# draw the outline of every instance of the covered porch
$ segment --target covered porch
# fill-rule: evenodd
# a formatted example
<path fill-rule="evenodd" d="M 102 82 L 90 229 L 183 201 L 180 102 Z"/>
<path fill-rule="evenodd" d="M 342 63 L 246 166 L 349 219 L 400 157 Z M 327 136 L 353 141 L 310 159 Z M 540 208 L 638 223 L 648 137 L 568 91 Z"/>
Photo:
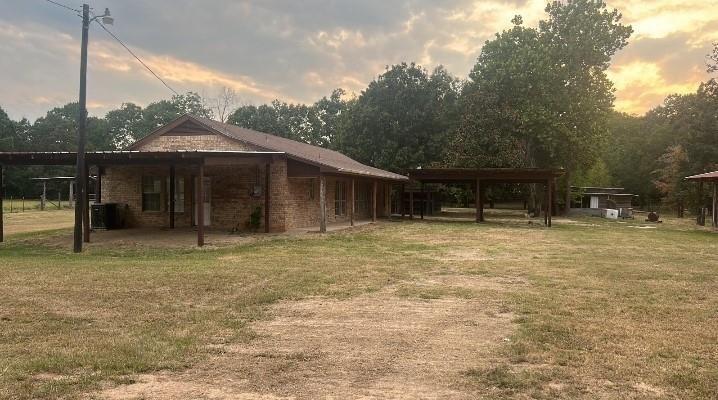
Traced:
<path fill-rule="evenodd" d="M 208 182 L 208 173 L 237 177 L 239 168 L 256 172 L 253 178 L 260 186 L 252 204 L 262 204 L 261 228 L 268 233 L 272 227 L 271 190 L 262 190 L 262 188 L 272 188 L 272 177 L 277 175 L 272 169 L 286 169 L 285 153 L 256 151 L 141 151 L 86 152 L 86 168 L 82 175 L 86 189 L 92 170 L 96 177 L 94 192 L 94 204 L 121 203 L 127 206 L 128 226 L 164 228 L 172 231 L 177 227 L 194 227 L 197 246 L 205 244 L 205 231 L 212 223 L 207 207 L 199 207 L 200 199 L 211 199 L 207 184 L 197 182 Z M 75 164 L 77 155 L 73 152 L 0 152 L 0 187 L 2 187 L 2 167 L 35 165 L 52 166 L 70 166 Z M 77 203 L 82 202 L 82 219 L 75 221 L 75 228 L 81 230 L 83 243 L 89 243 L 91 239 L 90 202 L 90 192 L 76 194 Z M 0 241 L 4 240 L 2 210 L 3 192 L 0 190 Z M 247 192 L 247 197 L 251 197 L 252 193 Z"/>

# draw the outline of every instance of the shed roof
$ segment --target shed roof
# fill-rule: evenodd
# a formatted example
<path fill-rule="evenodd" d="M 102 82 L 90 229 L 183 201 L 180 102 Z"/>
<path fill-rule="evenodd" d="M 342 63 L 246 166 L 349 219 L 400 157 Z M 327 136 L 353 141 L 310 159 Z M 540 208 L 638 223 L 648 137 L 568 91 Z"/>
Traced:
<path fill-rule="evenodd" d="M 718 171 L 712 171 L 714 172 L 710 172 L 689 176 L 684 179 L 694 180 L 713 181 L 718 181 Z"/>
<path fill-rule="evenodd" d="M 192 115 L 187 114 L 164 126 L 154 131 L 149 135 L 130 146 L 131 151 L 151 138 L 162 135 L 180 124 L 189 121 L 196 123 L 211 131 L 229 138 L 251 144 L 267 150 L 282 152 L 295 159 L 323 167 L 331 172 L 359 175 L 395 180 L 408 180 L 405 176 L 365 165 L 341 153 L 336 151 L 257 131 Z"/>

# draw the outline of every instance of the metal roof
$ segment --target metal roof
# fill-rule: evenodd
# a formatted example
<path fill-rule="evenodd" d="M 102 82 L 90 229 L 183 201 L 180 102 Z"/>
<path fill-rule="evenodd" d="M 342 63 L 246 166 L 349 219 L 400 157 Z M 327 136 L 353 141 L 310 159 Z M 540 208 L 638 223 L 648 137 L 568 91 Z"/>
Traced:
<path fill-rule="evenodd" d="M 689 176 L 684 179 L 694 180 L 713 181 L 718 181 L 718 171 L 712 171 L 714 172 L 710 172 Z"/>
<path fill-rule="evenodd" d="M 218 134 L 268 150 L 281 152 L 294 159 L 322 167 L 332 172 L 366 176 L 405 181 L 408 178 L 402 175 L 365 165 L 339 152 L 266 133 L 256 131 L 229 124 L 216 121 L 206 118 L 190 115 L 185 115 L 154 131 L 149 135 L 131 145 L 129 149 L 134 149 L 146 141 L 167 132 L 185 122 L 190 121 Z"/>

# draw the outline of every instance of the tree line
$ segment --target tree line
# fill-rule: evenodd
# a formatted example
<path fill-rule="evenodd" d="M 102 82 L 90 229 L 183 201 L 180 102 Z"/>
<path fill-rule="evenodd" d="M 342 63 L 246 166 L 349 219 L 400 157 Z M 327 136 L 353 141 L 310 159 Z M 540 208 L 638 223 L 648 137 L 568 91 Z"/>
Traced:
<path fill-rule="evenodd" d="M 292 104 L 277 100 L 267 104 L 234 106 L 235 94 L 225 89 L 220 97 L 207 99 L 191 92 L 142 107 L 129 102 L 101 117 L 91 117 L 88 122 L 88 150 L 118 150 L 184 113 L 212 117 L 233 124 L 337 150 L 361 162 L 397 172 L 419 167 L 562 167 L 567 173 L 561 184 L 562 202 L 569 201 L 568 185 L 621 186 L 638 195 L 642 205 L 699 204 L 695 189 L 681 180 L 686 175 L 718 168 L 718 92 L 715 78 L 703 83 L 695 94 L 669 96 L 662 105 L 639 117 L 614 111 L 614 88 L 606 73 L 613 55 L 627 44 L 633 28 L 622 23 L 620 13 L 595 0 L 572 0 L 550 3 L 537 27 L 527 27 L 520 16 L 513 17 L 511 26 L 486 42 L 467 79 L 458 79 L 441 66 L 429 71 L 411 62 L 391 65 L 356 96 L 351 98 L 340 88 L 312 104 Z M 27 120 L 13 121 L 0 108 L 0 151 L 69 151 L 75 149 L 77 103 L 54 109 L 31 123 Z M 12 171 L 6 190 L 18 193 L 29 189 L 21 174 L 38 174 L 41 170 Z M 709 55 L 708 72 L 718 72 L 718 49 Z"/>

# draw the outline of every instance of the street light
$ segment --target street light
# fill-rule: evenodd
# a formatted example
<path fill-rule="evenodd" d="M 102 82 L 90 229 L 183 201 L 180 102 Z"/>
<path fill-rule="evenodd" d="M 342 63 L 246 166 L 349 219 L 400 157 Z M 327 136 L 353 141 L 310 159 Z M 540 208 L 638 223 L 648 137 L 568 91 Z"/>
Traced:
<path fill-rule="evenodd" d="M 91 22 L 99 19 L 105 24 L 112 25 L 115 19 L 111 16 L 108 7 L 102 15 L 94 16 L 90 19 L 90 8 L 88 4 L 83 4 L 82 13 L 82 33 L 81 56 L 80 82 L 78 128 L 78 142 L 76 168 L 76 185 L 78 198 L 75 207 L 75 222 L 73 240 L 73 251 L 77 253 L 82 252 L 82 241 L 89 242 L 89 228 L 90 230 L 86 182 L 88 174 L 85 159 L 86 126 L 87 122 L 86 93 L 87 55 L 89 26 Z"/>

